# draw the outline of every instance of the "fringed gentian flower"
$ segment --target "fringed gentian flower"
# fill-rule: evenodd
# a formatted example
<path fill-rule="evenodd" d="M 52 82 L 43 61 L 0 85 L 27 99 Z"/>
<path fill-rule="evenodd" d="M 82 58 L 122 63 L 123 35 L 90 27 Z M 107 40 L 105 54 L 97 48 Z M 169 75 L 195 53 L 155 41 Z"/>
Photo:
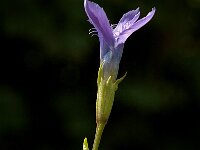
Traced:
<path fill-rule="evenodd" d="M 98 35 L 100 43 L 100 59 L 102 64 L 103 62 L 103 77 L 106 79 L 110 77 L 110 75 L 112 75 L 114 81 L 116 78 L 118 73 L 118 69 L 119 63 L 120 62 L 123 50 L 124 44 L 128 37 L 134 32 L 143 26 L 150 21 L 153 16 L 155 12 L 155 8 L 151 9 L 153 10 L 147 14 L 147 16 L 139 20 L 138 19 L 140 15 L 139 7 L 135 10 L 130 11 L 122 16 L 122 17 L 117 25 L 110 25 L 109 21 L 103 9 L 97 4 L 96 3 L 85 0 L 84 3 L 85 10 L 90 22 L 94 27 L 98 33 Z M 90 33 L 94 33 L 93 29 Z"/>
<path fill-rule="evenodd" d="M 123 52 L 124 44 L 128 37 L 134 32 L 143 26 L 151 20 L 155 12 L 155 8 L 152 8 L 152 11 L 148 13 L 146 17 L 138 20 L 140 14 L 139 7 L 135 10 L 130 11 L 122 16 L 118 24 L 114 25 L 111 25 L 103 9 L 97 4 L 88 0 L 84 0 L 84 5 L 85 11 L 89 19 L 89 22 L 95 27 L 90 30 L 90 34 L 97 33 L 100 43 L 100 65 L 97 82 L 98 86 L 97 98 L 96 107 L 96 120 L 97 126 L 95 138 L 93 146 L 93 150 L 97 150 L 100 141 L 101 135 L 109 117 L 112 107 L 114 99 L 115 92 L 118 88 L 118 84 L 123 80 L 125 76 L 117 80 L 116 80 L 118 72 L 120 60 Z M 87 143 L 85 139 L 85 149 L 87 149 Z"/>

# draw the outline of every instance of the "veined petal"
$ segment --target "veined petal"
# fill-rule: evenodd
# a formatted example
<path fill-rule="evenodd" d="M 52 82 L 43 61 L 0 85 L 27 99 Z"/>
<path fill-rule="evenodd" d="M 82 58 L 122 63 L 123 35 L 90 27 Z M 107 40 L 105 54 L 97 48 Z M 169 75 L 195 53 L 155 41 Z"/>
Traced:
<path fill-rule="evenodd" d="M 103 38 L 106 43 L 111 47 L 112 46 L 114 46 L 114 39 L 111 26 L 105 12 L 104 12 L 103 8 L 102 8 L 97 4 L 93 2 L 87 1 L 89 0 L 84 0 L 84 5 L 86 13 L 91 23 L 96 29 L 98 33 L 99 38 Z M 101 40 L 100 41 L 101 43 Z"/>
<path fill-rule="evenodd" d="M 119 22 L 119 23 L 123 23 L 124 24 L 129 21 L 133 19 L 135 19 L 139 12 L 139 6 L 136 10 L 132 10 L 127 13 L 123 15 Z M 137 19 L 139 17 L 138 15 Z M 135 22 L 137 20 L 136 18 Z"/>
<path fill-rule="evenodd" d="M 125 42 L 130 35 L 137 30 L 143 26 L 151 20 L 154 15 L 156 9 L 154 8 L 152 8 L 152 11 L 148 13 L 146 17 L 144 17 L 136 22 L 134 22 L 138 19 L 137 17 L 133 18 L 133 20 L 128 21 L 127 24 L 126 24 L 121 28 L 123 29 L 119 34 L 118 32 L 118 36 L 114 37 L 117 39 L 117 45 L 118 45 Z M 117 33 L 113 34 L 115 35 Z M 136 20 L 134 19 L 137 18 Z M 118 31 L 114 31 L 116 32 Z"/>
<path fill-rule="evenodd" d="M 135 10 L 129 11 L 129 12 L 123 15 L 116 27 L 113 31 L 114 35 L 114 37 L 118 37 L 119 35 L 124 29 L 127 25 L 130 25 L 130 22 L 133 23 L 138 19 L 140 15 L 139 8 L 138 8 Z"/>

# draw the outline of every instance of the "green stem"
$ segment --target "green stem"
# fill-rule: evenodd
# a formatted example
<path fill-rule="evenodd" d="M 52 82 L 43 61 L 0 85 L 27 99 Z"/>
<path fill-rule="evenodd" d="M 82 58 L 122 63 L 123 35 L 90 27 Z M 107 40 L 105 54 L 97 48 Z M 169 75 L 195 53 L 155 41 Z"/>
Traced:
<path fill-rule="evenodd" d="M 98 149 L 100 142 L 103 131 L 106 124 L 101 124 L 97 125 L 96 129 L 95 140 L 94 138 L 93 149 L 91 150 L 98 150 Z"/>

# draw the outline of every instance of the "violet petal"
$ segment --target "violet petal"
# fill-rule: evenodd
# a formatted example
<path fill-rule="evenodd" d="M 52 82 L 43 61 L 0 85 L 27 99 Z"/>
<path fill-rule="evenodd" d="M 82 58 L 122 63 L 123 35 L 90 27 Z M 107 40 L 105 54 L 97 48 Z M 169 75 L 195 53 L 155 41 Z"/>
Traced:
<path fill-rule="evenodd" d="M 114 44 L 114 39 L 111 26 L 105 12 L 104 12 L 103 8 L 102 8 L 97 4 L 93 2 L 87 1 L 89 0 L 84 0 L 84 4 L 85 10 L 91 24 L 94 26 L 98 33 L 99 38 L 103 38 L 105 41 L 109 46 L 113 46 Z"/>
<path fill-rule="evenodd" d="M 139 8 L 138 8 L 135 10 L 129 11 L 129 12 L 123 15 L 116 27 L 113 31 L 114 35 L 115 38 L 117 39 L 120 33 L 124 31 L 127 27 L 127 26 L 132 24 L 138 19 L 140 15 Z"/>
<path fill-rule="evenodd" d="M 146 17 L 144 17 L 136 22 L 135 23 L 135 19 L 132 23 L 132 20 L 128 22 L 130 23 L 126 26 L 123 26 L 123 29 L 121 33 L 119 33 L 117 40 L 117 45 L 122 44 L 120 43 L 125 43 L 125 42 L 130 35 L 137 30 L 143 26 L 151 20 L 154 15 L 155 11 L 155 8 L 152 8 L 152 11 L 148 13 Z"/>
<path fill-rule="evenodd" d="M 136 10 L 132 10 L 123 15 L 118 24 L 121 24 L 119 23 L 124 24 L 134 19 L 135 21 L 134 22 L 138 19 L 139 15 L 138 16 L 139 12 L 139 6 Z"/>

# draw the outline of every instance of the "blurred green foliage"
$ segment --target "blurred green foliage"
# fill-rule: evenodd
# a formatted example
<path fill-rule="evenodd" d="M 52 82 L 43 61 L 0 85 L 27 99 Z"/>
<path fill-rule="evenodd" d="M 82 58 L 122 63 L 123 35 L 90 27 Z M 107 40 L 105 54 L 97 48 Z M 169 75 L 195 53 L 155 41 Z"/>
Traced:
<path fill-rule="evenodd" d="M 0 39 L 1 43 L 0 56 L 0 149 L 5 150 L 25 149 L 36 150 L 53 150 L 82 149 L 83 137 L 88 136 L 89 147 L 91 147 L 95 131 L 95 117 L 96 81 L 99 64 L 99 45 L 97 37 L 91 38 L 87 31 L 92 27 L 87 20 L 83 7 L 83 0 L 23 0 L 19 1 L 9 0 L 2 0 L 0 4 Z M 143 17 L 155 6 L 157 10 L 153 19 L 144 27 L 132 35 L 126 43 L 120 67 L 119 77 L 128 71 L 127 77 L 119 87 L 109 122 L 104 132 L 100 149 L 115 150 L 128 149 L 147 150 L 192 150 L 200 149 L 199 141 L 200 135 L 200 123 L 199 119 L 200 109 L 200 27 L 200 0 L 170 0 L 166 1 L 140 0 L 109 0 L 105 1 L 95 0 L 103 7 L 112 23 L 117 23 L 122 14 L 139 6 Z"/>

